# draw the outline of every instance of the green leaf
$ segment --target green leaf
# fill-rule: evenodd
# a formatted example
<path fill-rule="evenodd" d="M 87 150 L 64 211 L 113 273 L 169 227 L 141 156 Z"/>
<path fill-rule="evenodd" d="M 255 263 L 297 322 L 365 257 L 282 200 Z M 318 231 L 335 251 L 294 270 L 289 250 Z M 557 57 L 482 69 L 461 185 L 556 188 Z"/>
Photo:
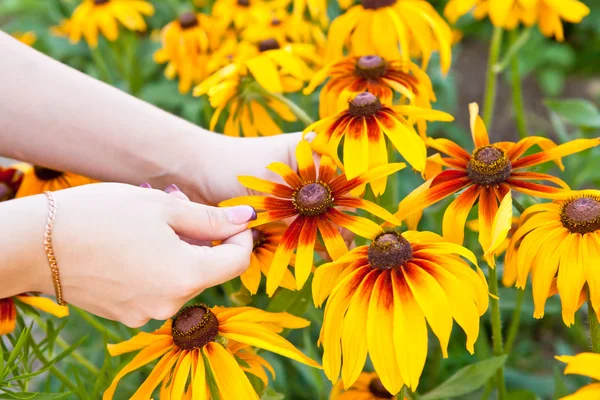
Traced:
<path fill-rule="evenodd" d="M 465 367 L 460 370 L 444 382 L 426 394 L 419 397 L 422 400 L 430 400 L 445 399 L 459 397 L 472 392 L 483 386 L 506 361 L 507 356 L 503 355 L 472 364 Z"/>
<path fill-rule="evenodd" d="M 569 394 L 570 393 L 564 381 L 564 376 L 560 369 L 556 365 L 553 372 L 554 378 L 554 390 L 553 399 L 559 399 Z"/>
<path fill-rule="evenodd" d="M 71 392 L 55 393 L 28 392 L 12 393 L 10 392 L 0 393 L 0 399 L 8 399 L 27 400 L 31 399 L 40 400 L 55 400 L 64 398 L 72 393 Z"/>
<path fill-rule="evenodd" d="M 512 391 L 507 394 L 507 400 L 542 400 L 539 396 L 532 392 L 525 390 L 515 390 L 517 391 Z"/>
<path fill-rule="evenodd" d="M 594 104 L 584 99 L 567 99 L 563 100 L 545 100 L 545 105 L 553 111 L 557 113 L 560 117 L 572 124 L 579 127 L 600 128 L 600 112 Z"/>
<path fill-rule="evenodd" d="M 282 394 L 277 392 L 271 388 L 268 388 L 264 394 L 261 398 L 261 400 L 283 400 L 286 396 Z"/>
<path fill-rule="evenodd" d="M 29 336 L 30 329 L 28 328 L 24 328 L 21 332 L 21 333 L 11 353 L 10 354 L 6 364 L 10 367 L 14 363 L 26 341 L 28 340 Z"/>

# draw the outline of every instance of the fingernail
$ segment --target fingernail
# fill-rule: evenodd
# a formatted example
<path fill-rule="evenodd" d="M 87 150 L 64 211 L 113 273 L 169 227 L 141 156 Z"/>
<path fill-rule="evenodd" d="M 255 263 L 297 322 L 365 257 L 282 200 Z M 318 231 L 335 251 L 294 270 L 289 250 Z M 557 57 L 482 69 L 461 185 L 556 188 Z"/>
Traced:
<path fill-rule="evenodd" d="M 309 142 L 309 143 L 313 141 L 317 135 L 316 134 L 316 133 L 311 131 L 311 132 L 306 133 L 303 138 L 305 140 Z"/>
<path fill-rule="evenodd" d="M 242 205 L 244 206 L 238 206 L 226 208 L 224 209 L 231 223 L 236 224 L 243 224 L 257 219 L 257 215 L 255 209 L 250 206 Z"/>
<path fill-rule="evenodd" d="M 182 191 L 174 184 L 170 184 L 172 185 L 167 186 L 164 191 L 168 194 L 169 193 L 175 192 L 178 191 Z"/>
<path fill-rule="evenodd" d="M 138 186 L 141 188 L 152 188 L 150 184 L 147 182 L 145 182 L 140 185 Z"/>

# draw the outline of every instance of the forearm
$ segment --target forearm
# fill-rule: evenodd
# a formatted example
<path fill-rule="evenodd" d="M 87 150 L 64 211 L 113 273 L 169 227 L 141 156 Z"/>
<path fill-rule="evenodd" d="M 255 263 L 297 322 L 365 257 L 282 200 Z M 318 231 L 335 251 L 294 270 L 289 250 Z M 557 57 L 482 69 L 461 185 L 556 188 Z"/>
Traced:
<path fill-rule="evenodd" d="M 0 31 L 0 78 L 0 155 L 21 160 L 59 170 L 67 170 L 102 180 L 138 184 L 147 181 L 158 187 L 174 183 L 185 187 L 184 177 L 198 171 L 185 171 L 189 158 L 203 159 L 201 151 L 215 148 L 220 137 L 70 68 L 26 47 Z"/>

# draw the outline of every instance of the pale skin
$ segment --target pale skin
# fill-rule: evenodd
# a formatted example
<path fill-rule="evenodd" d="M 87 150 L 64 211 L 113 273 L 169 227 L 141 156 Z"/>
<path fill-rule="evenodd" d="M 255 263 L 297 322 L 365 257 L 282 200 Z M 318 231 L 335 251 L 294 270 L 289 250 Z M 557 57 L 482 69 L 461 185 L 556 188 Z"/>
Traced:
<path fill-rule="evenodd" d="M 247 268 L 252 248 L 252 236 L 246 225 L 255 216 L 252 207 L 243 206 L 227 209 L 211 207 L 223 200 L 249 193 L 237 180 L 237 175 L 252 175 L 272 180 L 275 176 L 264 167 L 275 160 L 295 167 L 294 151 L 301 135 L 292 134 L 263 138 L 237 139 L 209 132 L 42 55 L 0 32 L 0 155 L 61 171 L 70 171 L 108 182 L 55 192 L 58 208 L 53 237 L 65 301 L 100 316 L 119 321 L 131 327 L 139 327 L 151 319 L 166 319 L 203 290 L 238 276 Z M 0 299 L 29 291 L 55 294 L 43 244 L 43 235 L 48 209 L 47 197 L 39 195 L 0 203 Z M 168 192 L 134 186 L 147 182 L 154 188 L 169 188 Z M 223 244 L 211 248 L 200 244 L 223 239 Z"/>

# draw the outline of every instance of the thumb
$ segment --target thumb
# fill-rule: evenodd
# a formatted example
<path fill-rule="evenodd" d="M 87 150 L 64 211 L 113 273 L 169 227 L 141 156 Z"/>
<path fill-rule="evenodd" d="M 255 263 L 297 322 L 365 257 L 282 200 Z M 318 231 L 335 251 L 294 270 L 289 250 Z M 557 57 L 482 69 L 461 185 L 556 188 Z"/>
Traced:
<path fill-rule="evenodd" d="M 256 219 L 256 213 L 253 207 L 244 205 L 232 207 L 222 208 L 207 206 L 182 200 L 182 199 L 173 198 L 173 205 L 170 209 L 167 222 L 176 233 L 181 236 L 196 240 L 224 240 L 245 230 L 247 227 L 248 222 Z"/>

